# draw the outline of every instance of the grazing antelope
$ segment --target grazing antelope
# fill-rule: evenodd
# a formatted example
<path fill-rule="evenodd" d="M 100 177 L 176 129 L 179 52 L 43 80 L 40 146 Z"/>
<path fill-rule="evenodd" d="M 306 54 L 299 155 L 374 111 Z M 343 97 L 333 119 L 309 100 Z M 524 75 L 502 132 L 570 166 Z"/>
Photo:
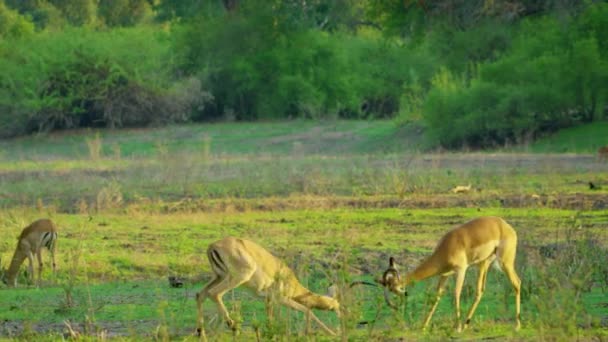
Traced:
<path fill-rule="evenodd" d="M 19 236 L 17 246 L 8 270 L 6 278 L 2 280 L 9 286 L 12 287 L 16 286 L 16 280 L 19 269 L 26 257 L 29 261 L 29 270 L 28 275 L 31 283 L 33 282 L 34 266 L 34 255 L 36 255 L 38 262 L 38 268 L 37 285 L 40 285 L 41 276 L 43 265 L 41 252 L 45 247 L 49 250 L 51 255 L 53 273 L 56 269 L 55 256 L 55 249 L 57 237 L 57 229 L 54 223 L 48 219 L 40 219 L 32 223 L 24 229 Z"/>
<path fill-rule="evenodd" d="M 215 277 L 196 295 L 198 314 L 198 331 L 204 338 L 202 304 L 208 296 L 214 301 L 229 327 L 235 329 L 235 322 L 231 319 L 222 299 L 223 295 L 228 291 L 243 285 L 252 290 L 259 296 L 267 298 L 266 305 L 272 293 L 277 294 L 281 304 L 304 313 L 315 321 L 326 332 L 331 335 L 336 334 L 316 317 L 311 309 L 332 310 L 340 317 L 340 304 L 335 298 L 335 291 L 330 286 L 330 295 L 326 296 L 313 293 L 300 283 L 291 269 L 282 261 L 254 242 L 234 237 L 228 237 L 208 245 L 207 255 Z"/>
<path fill-rule="evenodd" d="M 608 161 L 608 146 L 603 146 L 598 149 L 598 160 L 601 161 Z"/>
<path fill-rule="evenodd" d="M 388 298 L 388 290 L 397 294 L 406 294 L 406 285 L 438 275 L 439 279 L 436 298 L 434 303 L 424 322 L 423 329 L 427 327 L 443 293 L 446 281 L 451 274 L 456 274 L 455 292 L 456 325 L 457 331 L 461 331 L 460 309 L 460 296 L 467 268 L 471 266 L 478 266 L 479 270 L 475 299 L 466 317 L 464 328 L 466 329 L 479 303 L 485 288 L 488 269 L 493 261 L 505 272 L 515 291 L 516 330 L 520 329 L 520 286 L 521 282 L 514 268 L 517 243 L 517 236 L 515 231 L 509 224 L 499 217 L 481 217 L 456 227 L 443 236 L 435 248 L 434 252 L 416 268 L 402 278 L 392 257 L 389 260 L 389 267 L 377 282 L 385 287 L 385 298 L 390 307 L 395 307 Z"/>

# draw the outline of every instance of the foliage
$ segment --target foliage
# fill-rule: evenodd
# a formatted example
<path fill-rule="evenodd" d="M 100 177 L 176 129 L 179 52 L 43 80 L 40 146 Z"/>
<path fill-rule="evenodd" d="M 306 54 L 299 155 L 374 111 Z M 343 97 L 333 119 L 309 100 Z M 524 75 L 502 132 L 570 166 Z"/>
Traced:
<path fill-rule="evenodd" d="M 92 0 L 3 0 L 0 10 L 1 64 L 8 76 L 0 81 L 0 137 L 63 128 L 139 126 L 189 120 L 261 120 L 291 118 L 396 118 L 399 125 L 425 125 L 428 144 L 450 148 L 468 147 L 479 148 L 528 142 L 560 129 L 606 118 L 608 96 L 608 4 L 600 1 L 444 1 L 275 0 L 270 5 L 262 0 L 189 1 L 111 0 L 99 2 Z M 125 31 L 116 27 L 133 27 L 135 51 L 125 38 L 109 44 L 109 37 L 123 35 Z M 443 88 L 436 81 L 446 75 L 456 88 Z M 139 65 L 137 58 L 149 60 Z"/>
<path fill-rule="evenodd" d="M 355 37 L 337 32 L 330 34 L 320 30 L 307 28 L 307 19 L 293 18 L 281 8 L 275 10 L 264 7 L 248 7 L 243 4 L 238 13 L 202 20 L 194 20 L 183 27 L 176 36 L 176 50 L 181 52 L 181 68 L 191 73 L 198 73 L 213 94 L 216 100 L 213 110 L 201 114 L 200 119 L 223 117 L 242 119 L 264 119 L 286 117 L 302 117 L 311 118 L 344 116 L 348 117 L 371 116 L 391 116 L 397 111 L 401 87 L 409 76 L 407 72 L 410 67 L 402 58 L 406 52 L 402 47 L 376 40 Z"/>
<path fill-rule="evenodd" d="M 3 1 L 0 1 L 0 42 L 4 39 L 13 39 L 33 34 L 34 30 L 34 26 L 32 22 L 25 17 L 21 15 L 16 11 L 9 8 L 5 5 Z"/>
<path fill-rule="evenodd" d="M 144 22 L 152 17 L 152 9 L 150 4 L 148 1 L 140 0 L 106 0 L 100 2 L 98 13 L 101 18 L 108 27 L 122 27 L 133 26 Z"/>
<path fill-rule="evenodd" d="M 596 12 L 608 9 L 608 5 L 598 4 L 599 9 L 591 7 L 589 11 L 574 19 L 565 26 L 553 18 L 543 18 L 523 21 L 509 46 L 498 58 L 485 58 L 478 63 L 470 77 L 463 77 L 452 87 L 446 88 L 436 84 L 430 89 L 424 105 L 423 115 L 431 137 L 445 147 L 469 146 L 482 147 L 508 143 L 520 143 L 547 132 L 603 118 L 604 104 L 608 98 L 608 60 L 600 51 L 606 40 L 603 34 L 603 22 L 589 19 L 594 17 Z M 453 75 L 455 67 L 441 72 Z"/>
<path fill-rule="evenodd" d="M 204 100 L 204 95 L 198 83 L 189 81 L 171 82 L 165 66 L 168 60 L 167 44 L 151 30 L 141 28 L 132 30 L 116 30 L 102 34 L 83 29 L 66 30 L 56 34 L 41 34 L 31 38 L 11 42 L 12 48 L 0 56 L 0 64 L 4 74 L 0 84 L 0 123 L 0 136 L 6 137 L 25 133 L 79 127 L 118 127 L 180 121 L 187 119 L 189 108 Z"/>

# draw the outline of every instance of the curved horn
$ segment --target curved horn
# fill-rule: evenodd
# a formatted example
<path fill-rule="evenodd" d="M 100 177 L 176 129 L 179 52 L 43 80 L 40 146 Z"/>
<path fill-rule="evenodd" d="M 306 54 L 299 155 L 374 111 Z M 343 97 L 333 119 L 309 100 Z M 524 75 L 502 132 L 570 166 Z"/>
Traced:
<path fill-rule="evenodd" d="M 386 302 L 388 306 L 396 310 L 397 308 L 398 310 L 398 306 L 393 303 L 389 298 L 390 292 L 385 286 L 384 291 L 384 297 Z"/>
<path fill-rule="evenodd" d="M 354 281 L 350 283 L 349 288 L 351 288 L 358 285 L 366 285 L 371 286 L 378 287 L 378 284 L 372 282 L 364 281 Z"/>
<path fill-rule="evenodd" d="M 391 256 L 389 259 L 389 266 L 387 270 L 383 274 L 381 284 L 384 285 L 384 297 L 386 302 L 388 306 L 394 309 L 399 308 L 389 298 L 390 293 L 389 289 L 394 282 L 401 282 L 401 277 L 399 271 L 395 262 L 395 258 Z"/>
<path fill-rule="evenodd" d="M 384 273 L 383 277 L 385 277 L 389 271 L 394 274 L 397 278 L 397 279 L 401 279 L 399 270 L 397 268 L 394 257 L 391 256 L 389 259 L 389 267 L 385 273 Z"/>

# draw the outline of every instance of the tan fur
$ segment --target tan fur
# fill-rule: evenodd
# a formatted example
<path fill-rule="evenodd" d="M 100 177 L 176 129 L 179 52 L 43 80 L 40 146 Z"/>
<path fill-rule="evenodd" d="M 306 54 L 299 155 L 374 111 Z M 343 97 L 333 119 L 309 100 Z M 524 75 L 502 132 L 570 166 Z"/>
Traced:
<path fill-rule="evenodd" d="M 208 245 L 207 255 L 215 277 L 197 294 L 198 322 L 198 330 L 204 337 L 202 307 L 205 298 L 210 297 L 216 304 L 228 325 L 234 329 L 236 324 L 230 317 L 222 300 L 223 294 L 241 285 L 245 286 L 254 292 L 259 296 L 267 299 L 267 310 L 270 296 L 276 295 L 280 303 L 296 310 L 303 312 L 315 321 L 328 334 L 334 335 L 336 334 L 315 316 L 311 309 L 334 310 L 339 317 L 340 313 L 340 304 L 334 297 L 319 295 L 311 292 L 300 283 L 291 269 L 282 261 L 274 256 L 265 249 L 252 241 L 232 237 L 228 237 Z"/>
<path fill-rule="evenodd" d="M 603 146 L 598 149 L 598 160 L 601 161 L 608 161 L 608 146 Z"/>
<path fill-rule="evenodd" d="M 16 286 L 16 281 L 18 272 L 21 265 L 26 258 L 29 260 L 29 271 L 28 275 L 31 281 L 33 281 L 34 267 L 34 254 L 37 258 L 38 262 L 38 267 L 37 286 L 40 282 L 43 265 L 41 253 L 43 248 L 48 248 L 51 255 L 53 273 L 56 269 L 55 256 L 55 250 L 57 235 L 57 228 L 51 220 L 47 219 L 41 219 L 32 223 L 24 229 L 19 236 L 17 246 L 7 273 L 6 283 L 11 287 Z"/>
<path fill-rule="evenodd" d="M 470 184 L 466 186 L 459 185 L 455 187 L 450 190 L 453 193 L 466 193 L 470 191 L 471 191 L 471 184 Z"/>
<path fill-rule="evenodd" d="M 509 224 L 499 217 L 480 217 L 452 229 L 441 238 L 432 254 L 417 267 L 402 279 L 391 257 L 389 268 L 378 282 L 394 293 L 403 294 L 408 284 L 438 275 L 440 277 L 435 302 L 425 320 L 423 328 L 427 327 L 442 295 L 447 277 L 452 274 L 456 274 L 455 296 L 456 318 L 457 331 L 461 331 L 460 312 L 460 296 L 467 268 L 471 266 L 479 266 L 479 272 L 475 299 L 467 315 L 464 328 L 467 327 L 485 289 L 486 279 L 488 269 L 492 262 L 496 261 L 509 279 L 515 291 L 516 329 L 520 329 L 520 280 L 514 268 L 517 243 L 517 236 L 515 231 Z"/>

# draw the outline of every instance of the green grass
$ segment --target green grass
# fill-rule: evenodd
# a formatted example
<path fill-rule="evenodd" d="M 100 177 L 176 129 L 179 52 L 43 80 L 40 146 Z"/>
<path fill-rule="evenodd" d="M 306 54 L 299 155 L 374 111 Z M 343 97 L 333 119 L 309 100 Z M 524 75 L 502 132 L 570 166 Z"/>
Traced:
<path fill-rule="evenodd" d="M 479 215 L 500 215 L 508 219 L 518 231 L 520 245 L 517 268 L 524 282 L 523 302 L 522 306 L 524 329 L 518 336 L 512 332 L 513 305 L 508 283 L 500 272 L 491 271 L 487 289 L 474 320 L 474 328 L 461 338 L 486 338 L 496 335 L 505 338 L 537 338 L 547 323 L 540 324 L 538 304 L 558 295 L 569 298 L 571 289 L 558 287 L 548 293 L 537 287 L 544 276 L 535 269 L 548 267 L 534 260 L 540 245 L 591 235 L 604 243 L 608 240 L 608 216 L 602 211 L 583 212 L 542 208 L 534 209 L 474 208 L 418 209 L 368 209 L 253 211 L 221 213 L 182 213 L 160 214 L 134 210 L 124 214 L 97 214 L 91 220 L 85 215 L 51 214 L 61 228 L 59 246 L 59 273 L 53 278 L 47 269 L 44 288 L 1 289 L 0 306 L 8 309 L 0 312 L 0 321 L 31 327 L 33 332 L 44 332 L 44 337 L 62 330 L 65 319 L 81 327 L 88 319 L 92 329 L 107 329 L 114 334 L 141 338 L 152 335 L 161 326 L 172 338 L 183 338 L 193 332 L 196 312 L 193 296 L 205 281 L 187 283 L 183 289 L 170 289 L 165 276 L 175 274 L 191 279 L 209 279 L 209 266 L 204 256 L 206 245 L 228 234 L 254 239 L 286 261 L 311 290 L 321 292 L 331 282 L 345 283 L 359 279 L 369 280 L 383 272 L 389 255 L 396 256 L 406 270 L 430 253 L 438 238 L 453 225 Z M 355 316 L 348 318 L 349 334 L 353 339 L 383 338 L 391 335 L 418 338 L 420 326 L 435 287 L 436 279 L 429 279 L 411 287 L 407 310 L 397 316 L 384 306 L 377 311 L 382 299 L 381 290 L 366 288 L 345 304 Z M 263 304 L 246 291 L 239 290 L 225 297 L 228 305 L 243 317 L 244 336 L 252 337 L 252 323 L 265 322 Z M 608 294 L 600 287 L 594 286 L 575 302 L 557 303 L 578 313 L 580 322 L 598 322 L 605 317 L 605 312 L 597 309 L 608 302 Z M 425 336 L 432 339 L 452 336 L 453 300 L 449 288 L 434 319 L 435 324 Z M 4 212 L 1 224 L 8 228 L 7 235 L 14 236 L 25 223 L 44 213 L 21 209 Z M 463 313 L 472 302 L 476 271 L 472 269 L 468 273 L 463 295 Z M 303 332 L 301 314 L 290 313 L 290 335 Z M 574 321 L 574 331 L 587 337 L 603 333 L 597 323 L 580 330 Z M 14 242 L 4 240 L 0 246 L 2 260 L 10 260 Z M 229 338 L 229 332 L 221 324 L 209 326 L 210 333 Z M 373 328 L 356 327 L 356 321 L 373 319 L 377 314 L 379 319 Z M 210 300 L 204 308 L 210 320 L 217 311 Z M 572 332 L 559 329 L 545 336 L 571 336 Z M 320 317 L 335 326 L 338 322 L 328 313 L 320 313 Z M 66 295 L 69 290 L 75 305 L 68 307 Z M 571 328 L 572 321 L 569 317 L 563 324 Z M 585 231 L 571 230 L 580 225 Z M 275 330 L 264 328 L 267 334 Z"/>
<path fill-rule="evenodd" d="M 334 155 L 413 151 L 419 146 L 417 135 L 412 133 L 410 128 L 400 128 L 392 121 L 293 121 L 246 123 L 221 123 L 173 126 L 153 129 L 131 129 L 97 132 L 102 142 L 102 155 L 112 157 L 119 153 L 122 158 L 151 157 L 166 153 L 203 153 L 207 143 L 210 152 L 215 155 L 246 155 L 257 154 L 274 155 L 311 154 Z M 86 141 L 95 138 L 92 130 L 25 137 L 10 140 L 0 141 L 0 158 L 10 161 L 26 160 L 79 159 L 89 157 Z"/>
<path fill-rule="evenodd" d="M 411 289 L 406 312 L 395 313 L 383 306 L 382 292 L 372 288 L 344 291 L 343 305 L 350 310 L 343 323 L 346 338 L 356 341 L 401 339 L 416 340 L 470 339 L 557 340 L 606 338 L 607 270 L 604 265 L 608 227 L 608 165 L 587 154 L 545 154 L 558 143 L 538 153 L 418 153 L 420 137 L 413 127 L 399 128 L 389 121 L 297 121 L 252 124 L 238 123 L 180 126 L 152 129 L 57 134 L 0 141 L 0 225 L 6 238 L 0 239 L 1 266 L 7 267 L 20 230 L 36 218 L 51 217 L 60 225 L 59 272 L 53 277 L 47 268 L 43 288 L 0 289 L 0 317 L 0 338 L 60 340 L 67 319 L 81 332 L 103 339 L 102 331 L 129 339 L 192 339 L 195 317 L 194 292 L 202 287 L 210 272 L 205 255 L 207 244 L 230 234 L 253 239 L 287 261 L 305 285 L 320 293 L 333 281 L 343 286 L 356 279 L 371 280 L 385 270 L 388 257 L 394 255 L 407 270 L 429 254 L 447 229 L 479 215 L 497 215 L 506 218 L 519 233 L 517 269 L 523 281 L 522 306 L 523 331 L 512 332 L 513 303 L 508 284 L 500 273 L 492 270 L 487 290 L 474 319 L 474 328 L 462 335 L 454 335 L 452 299 L 449 289 L 428 332 L 422 333 L 420 327 L 436 285 L 436 280 L 420 282 Z M 265 338 L 304 340 L 301 314 L 283 312 L 283 319 L 267 326 L 262 303 L 243 290 L 225 296 L 230 310 L 243 317 L 243 340 L 255 340 L 253 327 L 259 325 Z M 216 340 L 232 340 L 232 334 L 213 317 L 216 310 L 210 301 L 206 305 L 210 335 Z M 463 315 L 473 297 L 475 271 L 470 269 L 463 293 Z M 553 242 L 565 244 L 556 260 L 539 255 L 540 247 Z M 166 277 L 178 274 L 194 281 L 182 289 L 170 289 Z M 459 195 L 449 191 L 455 186 L 469 184 L 474 189 Z M 378 316 L 376 325 L 357 327 L 356 322 Z M 329 313 L 318 314 L 333 326 L 339 323 Z M 581 152 L 594 152 L 589 141 Z M 588 239 L 600 242 L 592 248 L 585 244 Z M 327 339 L 316 328 L 317 340 Z M 590 180 L 601 189 L 589 189 Z"/>
<path fill-rule="evenodd" d="M 89 130 L 37 135 L 0 141 L 0 160 L 8 161 L 39 160 L 43 161 L 88 158 L 90 154 L 86 141 L 94 139 L 95 133 L 100 136 L 102 157 L 149 158 L 164 154 L 184 153 L 195 154 L 204 153 L 205 149 L 215 156 L 256 155 L 341 155 L 416 152 L 427 148 L 419 128 L 411 125 L 401 127 L 389 120 L 361 121 L 354 120 L 318 121 L 298 120 L 273 122 L 196 124 L 171 126 L 151 129 L 129 129 L 109 131 L 95 131 Z M 543 153 L 595 153 L 600 146 L 608 145 L 608 122 L 598 122 L 565 129 L 532 143 L 528 146 L 514 149 Z"/>
<path fill-rule="evenodd" d="M 529 151 L 533 152 L 550 153 L 590 153 L 595 154 L 600 146 L 608 146 L 608 121 L 586 124 L 561 130 L 549 136 L 540 139 L 532 143 L 529 147 Z"/>

